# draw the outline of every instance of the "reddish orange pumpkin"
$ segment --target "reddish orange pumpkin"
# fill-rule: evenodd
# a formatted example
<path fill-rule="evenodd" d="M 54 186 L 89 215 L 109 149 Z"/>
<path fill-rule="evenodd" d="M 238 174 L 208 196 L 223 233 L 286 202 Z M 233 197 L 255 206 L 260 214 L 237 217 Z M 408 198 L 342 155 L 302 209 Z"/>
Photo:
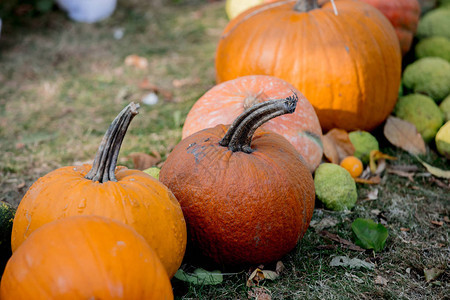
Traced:
<path fill-rule="evenodd" d="M 12 240 L 12 250 L 15 251 L 33 231 L 45 224 L 57 219 L 77 215 L 100 215 L 120 221 L 130 225 L 145 238 L 158 255 L 171 278 L 181 264 L 184 254 L 187 240 L 186 226 L 180 205 L 169 189 L 160 182 L 144 172 L 137 170 L 130 170 L 124 167 L 116 167 L 119 150 L 129 124 L 138 111 L 139 106 L 131 103 L 114 120 L 103 139 L 93 165 L 73 166 L 59 168 L 38 179 L 29 189 L 19 204 L 13 223 Z"/>
<path fill-rule="evenodd" d="M 160 180 L 170 188 L 179 200 L 185 216 L 192 243 L 206 256 L 221 264 L 232 265 L 265 263 L 279 259 L 293 248 L 306 231 L 313 213 L 315 193 L 312 175 L 300 158 L 294 147 L 281 135 L 268 131 L 257 129 L 261 124 L 277 116 L 295 111 L 296 97 L 283 100 L 271 100 L 254 105 L 239 116 L 231 126 L 220 125 L 197 132 L 182 140 L 169 155 L 160 172 Z"/>
<path fill-rule="evenodd" d="M 313 107 L 305 97 L 290 84 L 285 81 L 275 77 L 263 75 L 246 76 L 218 84 L 204 94 L 192 107 L 183 126 L 183 138 L 203 129 L 213 127 L 219 124 L 231 124 L 236 117 L 252 105 L 273 99 L 285 98 L 294 92 L 299 96 L 296 111 L 292 114 L 281 116 L 271 120 L 262 126 L 265 130 L 270 130 L 282 135 L 291 142 L 302 156 L 311 172 L 319 165 L 323 154 L 322 137 L 322 132 L 319 121 Z"/>
<path fill-rule="evenodd" d="M 421 9 L 418 0 L 361 0 L 379 9 L 389 20 L 394 27 L 400 43 L 401 50 L 403 55 L 409 51 L 415 34 L 421 13 Z"/>
<path fill-rule="evenodd" d="M 335 0 L 338 13 L 336 16 L 331 2 L 319 7 L 316 0 L 291 1 L 281 1 L 252 8 L 244 12 L 229 22 L 223 33 L 218 45 L 216 55 L 216 75 L 219 83 L 247 75 L 263 74 L 278 77 L 289 82 L 305 95 L 316 111 L 323 130 L 327 131 L 333 128 L 371 130 L 382 123 L 391 112 L 396 103 L 401 74 L 401 53 L 397 36 L 393 27 L 383 14 L 371 5 L 355 0 Z"/>
<path fill-rule="evenodd" d="M 7 264 L 1 281 L 0 298 L 4 300 L 59 299 L 173 299 L 173 295 L 171 285 L 164 267 L 155 253 L 146 242 L 144 238 L 129 226 L 113 220 L 97 216 L 76 216 L 66 218 L 49 223 L 36 230 L 14 253 Z"/>

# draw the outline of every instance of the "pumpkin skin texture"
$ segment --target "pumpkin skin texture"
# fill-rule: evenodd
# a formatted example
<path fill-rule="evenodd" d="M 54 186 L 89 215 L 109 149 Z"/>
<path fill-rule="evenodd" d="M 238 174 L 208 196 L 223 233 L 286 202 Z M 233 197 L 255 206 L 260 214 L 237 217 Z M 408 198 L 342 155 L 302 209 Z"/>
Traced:
<path fill-rule="evenodd" d="M 406 54 L 410 49 L 417 27 L 421 13 L 421 9 L 418 0 L 361 0 L 375 7 L 381 11 L 389 20 L 394 27 L 401 46 L 402 55 Z"/>
<path fill-rule="evenodd" d="M 169 155 L 160 172 L 160 180 L 170 188 L 179 200 L 188 225 L 188 231 L 192 245 L 200 250 L 202 254 L 219 264 L 232 266 L 264 263 L 277 260 L 294 248 L 306 231 L 313 213 L 315 192 L 311 173 L 302 161 L 294 147 L 282 136 L 272 132 L 257 129 L 253 136 L 243 133 L 251 138 L 250 148 L 241 147 L 248 152 L 238 150 L 230 145 L 224 147 L 220 143 L 227 137 L 233 126 L 218 125 L 195 133 L 182 140 Z"/>
<path fill-rule="evenodd" d="M 216 79 L 218 83 L 248 75 L 271 75 L 285 80 L 297 88 L 311 103 L 315 109 L 324 132 L 334 128 L 340 128 L 348 131 L 359 129 L 370 131 L 382 123 L 391 112 L 396 103 L 401 76 L 401 53 L 399 43 L 394 29 L 387 18 L 373 6 L 354 0 L 336 0 L 335 4 L 339 15 L 335 15 L 332 5 L 328 2 L 321 7 L 301 12 L 296 10 L 297 1 L 281 1 L 249 9 L 230 21 L 223 33 L 217 47 L 215 64 L 216 68 Z"/>
<path fill-rule="evenodd" d="M 144 237 L 157 254 L 167 270 L 169 277 L 173 276 L 181 264 L 185 251 L 187 238 L 186 225 L 180 205 L 170 190 L 159 181 L 139 170 L 131 170 L 124 167 L 116 167 L 114 162 L 111 168 L 115 179 L 102 182 L 85 178 L 93 167 L 90 165 L 62 167 L 51 172 L 38 179 L 29 189 L 19 204 L 14 220 L 11 242 L 13 253 L 31 233 L 43 225 L 57 219 L 78 215 L 99 215 L 120 221 L 131 226 Z"/>
<path fill-rule="evenodd" d="M 204 94 L 194 105 L 189 112 L 183 127 L 182 136 L 184 138 L 203 129 L 213 127 L 219 124 L 231 124 L 235 118 L 251 105 L 272 99 L 284 98 L 295 92 L 299 98 L 296 110 L 293 114 L 285 115 L 273 119 L 264 124 L 262 128 L 282 135 L 291 142 L 303 158 L 312 173 L 319 164 L 323 155 L 322 132 L 319 121 L 313 107 L 305 97 L 290 84 L 285 81 L 275 77 L 264 75 L 255 75 L 253 76 L 246 76 L 218 84 Z"/>
<path fill-rule="evenodd" d="M 173 299 L 173 294 L 170 282 L 164 267 L 161 263 L 156 254 L 139 234 L 129 226 L 117 221 L 97 216 L 74 216 L 52 222 L 41 227 L 33 233 L 13 255 L 7 264 L 0 288 L 0 298 L 4 300 L 39 299 Z"/>

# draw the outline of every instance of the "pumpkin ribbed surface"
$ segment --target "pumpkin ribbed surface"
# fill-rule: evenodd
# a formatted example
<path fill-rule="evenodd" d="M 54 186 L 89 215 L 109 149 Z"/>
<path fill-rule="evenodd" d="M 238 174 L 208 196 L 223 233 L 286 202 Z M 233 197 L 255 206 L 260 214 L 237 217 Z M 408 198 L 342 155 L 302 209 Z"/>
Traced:
<path fill-rule="evenodd" d="M 130 106 L 126 107 L 112 123 L 102 142 L 93 165 L 62 167 L 47 174 L 37 180 L 29 189 L 19 204 L 13 223 L 12 240 L 12 250 L 15 251 L 31 233 L 43 225 L 55 220 L 71 216 L 82 215 L 97 215 L 115 219 L 131 226 L 148 241 L 151 247 L 155 250 L 171 278 L 181 264 L 184 254 L 187 240 L 186 225 L 180 205 L 170 190 L 159 181 L 139 170 L 130 170 L 124 167 L 116 167 L 116 162 L 122 139 L 132 118 Z"/>
<path fill-rule="evenodd" d="M 0 293 L 0 298 L 4 300 L 39 299 L 139 299 L 173 299 L 171 284 L 164 268 L 156 254 L 139 234 L 130 227 L 122 223 L 98 216 L 77 216 L 61 219 L 45 225 L 34 232 L 14 253 L 7 265 L 1 282 Z"/>
<path fill-rule="evenodd" d="M 254 76 L 245 76 L 216 85 L 204 94 L 194 105 L 189 112 L 183 127 L 182 137 L 184 138 L 203 129 L 213 127 L 219 124 L 231 124 L 236 117 L 253 104 L 286 97 L 295 92 L 299 98 L 295 113 L 278 117 L 269 121 L 262 126 L 265 130 L 270 130 L 282 135 L 291 142 L 303 158 L 311 172 L 319 165 L 323 154 L 322 137 L 322 132 L 319 121 L 313 107 L 305 97 L 288 82 L 272 76 L 256 75 Z"/>
<path fill-rule="evenodd" d="M 395 31 L 389 21 L 380 11 L 368 4 L 351 0 L 336 0 L 338 15 L 335 14 L 331 3 L 327 3 L 321 7 L 304 12 L 294 10 L 297 1 L 279 1 L 250 9 L 231 20 L 223 32 L 216 51 L 216 78 L 219 83 L 247 75 L 271 75 L 286 80 L 303 93 L 315 109 L 324 132 L 333 128 L 370 130 L 381 124 L 391 112 L 396 102 L 401 74 L 401 56 L 399 44 Z"/>
<path fill-rule="evenodd" d="M 218 125 L 215 127 L 202 130 L 182 140 L 171 153 L 161 169 L 160 180 L 170 188 L 176 196 L 183 210 L 192 242 L 206 255 L 218 263 L 231 265 L 264 263 L 278 259 L 294 248 L 298 241 L 305 233 L 313 213 L 314 203 L 314 186 L 311 173 L 303 163 L 294 147 L 283 137 L 275 133 L 258 129 L 251 140 L 251 148 L 224 146 L 220 145 L 229 129 L 229 126 Z M 246 153 L 238 149 L 247 149 Z"/>

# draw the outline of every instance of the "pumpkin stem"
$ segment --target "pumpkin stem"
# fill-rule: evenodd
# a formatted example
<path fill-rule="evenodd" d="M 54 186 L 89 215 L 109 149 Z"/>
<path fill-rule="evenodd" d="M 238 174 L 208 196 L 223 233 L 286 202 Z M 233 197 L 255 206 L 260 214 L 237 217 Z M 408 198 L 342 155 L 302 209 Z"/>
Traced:
<path fill-rule="evenodd" d="M 124 108 L 113 121 L 105 134 L 99 147 L 91 169 L 85 177 L 87 179 L 104 183 L 108 181 L 117 181 L 115 174 L 115 170 L 117 165 L 117 161 L 122 142 L 124 138 L 129 125 L 134 117 L 138 114 L 139 105 L 132 102 Z"/>
<path fill-rule="evenodd" d="M 294 10 L 298 12 L 308 12 L 314 9 L 320 8 L 319 7 L 317 0 L 298 0 L 294 6 Z"/>
<path fill-rule="evenodd" d="M 219 145 L 223 146 L 234 152 L 241 151 L 247 153 L 252 153 L 251 144 L 252 138 L 255 131 L 259 127 L 264 123 L 278 116 L 285 114 L 294 112 L 298 101 L 298 96 L 295 94 L 283 99 L 276 99 L 256 104 L 251 107 L 238 116 L 228 130 L 224 137 L 219 141 Z"/>

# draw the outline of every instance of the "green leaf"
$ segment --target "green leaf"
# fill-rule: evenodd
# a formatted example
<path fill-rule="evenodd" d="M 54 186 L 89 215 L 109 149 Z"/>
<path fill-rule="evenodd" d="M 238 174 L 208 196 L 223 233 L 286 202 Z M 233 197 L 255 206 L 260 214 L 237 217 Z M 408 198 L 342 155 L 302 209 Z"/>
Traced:
<path fill-rule="evenodd" d="M 386 227 L 381 224 L 376 223 L 370 219 L 365 219 L 357 218 L 352 224 L 352 229 L 356 236 L 355 244 L 363 248 L 368 249 L 372 249 L 376 252 L 380 251 L 384 248 L 386 240 L 388 236 L 388 231 Z"/>
<path fill-rule="evenodd" d="M 223 276 L 221 272 L 217 270 L 211 271 L 207 271 L 201 268 L 197 268 L 192 274 L 187 273 L 181 269 L 178 270 L 174 276 L 176 278 L 183 281 L 198 285 L 214 285 L 222 283 L 223 279 Z"/>

